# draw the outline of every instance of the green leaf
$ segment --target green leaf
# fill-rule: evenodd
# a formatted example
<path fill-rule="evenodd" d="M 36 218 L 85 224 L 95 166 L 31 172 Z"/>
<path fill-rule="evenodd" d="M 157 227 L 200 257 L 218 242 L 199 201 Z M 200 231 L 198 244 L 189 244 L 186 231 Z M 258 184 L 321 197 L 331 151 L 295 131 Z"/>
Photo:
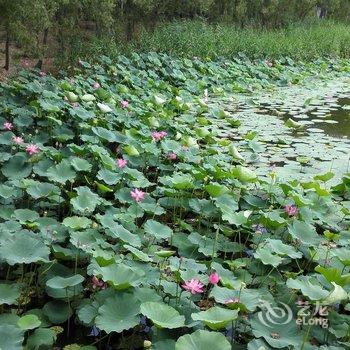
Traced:
<path fill-rule="evenodd" d="M 256 173 L 252 170 L 246 167 L 240 166 L 236 166 L 231 172 L 236 178 L 242 182 L 254 182 L 257 180 L 257 176 Z"/>
<path fill-rule="evenodd" d="M 29 232 L 18 232 L 12 237 L 6 239 L 0 242 L 0 259 L 5 260 L 8 264 L 13 265 L 17 263 L 20 264 L 28 264 L 36 262 L 48 261 L 49 257 L 50 250 L 49 249 L 40 238 Z"/>
<path fill-rule="evenodd" d="M 0 196 L 5 199 L 7 199 L 11 198 L 14 194 L 14 188 L 9 186 L 4 185 L 0 185 Z"/>
<path fill-rule="evenodd" d="M 234 290 L 229 288 L 221 287 L 215 285 L 210 293 L 210 297 L 215 299 L 216 302 L 225 305 L 230 308 L 234 309 L 238 309 L 238 308 L 242 311 L 248 311 L 252 312 L 256 310 L 261 304 L 261 294 L 260 290 L 256 289 L 242 289 Z"/>
<path fill-rule="evenodd" d="M 202 330 L 198 330 L 193 333 L 182 336 L 178 339 L 175 346 L 175 350 L 211 350 L 215 349 L 226 350 L 231 350 L 231 345 L 228 341 L 223 334 L 219 333 Z"/>
<path fill-rule="evenodd" d="M 236 222 L 235 211 L 239 210 L 238 209 L 238 203 L 233 196 L 232 196 L 228 194 L 225 194 L 215 198 L 215 205 L 221 210 L 222 214 L 222 218 L 223 220 L 227 220 L 230 224 L 235 224 Z"/>
<path fill-rule="evenodd" d="M 85 171 L 87 172 L 91 170 L 92 166 L 87 160 L 77 157 L 73 157 L 70 161 L 71 164 L 76 171 Z"/>
<path fill-rule="evenodd" d="M 238 317 L 238 310 L 232 310 L 226 309 L 219 307 L 215 306 L 207 310 L 197 313 L 192 313 L 191 315 L 192 319 L 196 321 L 200 321 L 204 322 L 207 326 L 213 330 L 218 330 L 224 328 L 230 322 L 234 320 Z"/>
<path fill-rule="evenodd" d="M 308 246 L 315 246 L 319 244 L 321 240 L 314 227 L 309 224 L 308 223 L 297 220 L 293 220 L 293 222 L 288 228 L 289 232 L 293 238 L 298 240 L 304 244 Z"/>
<path fill-rule="evenodd" d="M 336 268 L 326 268 L 319 265 L 315 269 L 315 270 L 324 276 L 328 282 L 334 282 L 340 286 L 343 287 L 348 284 L 350 284 L 350 274 L 342 275 L 340 270 Z"/>
<path fill-rule="evenodd" d="M 304 128 L 304 125 L 298 122 L 293 120 L 294 119 L 289 118 L 285 123 L 286 126 L 293 129 L 300 129 Z"/>
<path fill-rule="evenodd" d="M 323 301 L 323 303 L 327 305 L 331 305 L 342 302 L 342 301 L 350 299 L 349 298 L 347 292 L 340 286 L 335 283 L 336 282 L 331 282 L 334 288 L 333 289 L 330 293 Z"/>
<path fill-rule="evenodd" d="M 145 262 L 149 262 L 153 261 L 148 255 L 140 250 L 139 250 L 132 246 L 128 245 L 124 245 L 124 248 L 130 251 L 134 257 L 139 260 Z"/>
<path fill-rule="evenodd" d="M 229 192 L 229 190 L 226 186 L 218 184 L 219 183 L 212 183 L 208 185 L 203 186 L 205 187 L 203 188 L 208 192 L 211 197 L 217 197 L 222 196 L 228 192 Z"/>
<path fill-rule="evenodd" d="M 9 179 L 13 180 L 16 179 L 21 179 L 26 177 L 29 176 L 32 170 L 32 166 L 28 163 L 27 162 L 27 158 L 23 155 L 15 155 L 6 163 L 5 163 L 1 169 L 2 174 Z"/>
<path fill-rule="evenodd" d="M 116 295 L 112 297 L 105 300 L 103 304 L 98 310 L 98 314 L 95 320 L 96 326 L 107 333 L 115 332 L 119 333 L 123 331 L 134 327 L 138 325 L 139 323 L 140 303 L 131 295 L 124 294 L 120 295 Z"/>
<path fill-rule="evenodd" d="M 138 156 L 140 155 L 139 151 L 135 147 L 131 145 L 128 145 L 123 148 L 126 154 L 130 156 Z"/>
<path fill-rule="evenodd" d="M 260 244 L 259 244 L 258 248 L 254 254 L 254 257 L 261 260 L 262 263 L 266 265 L 271 265 L 275 267 L 282 263 L 284 257 L 289 257 L 295 259 L 302 258 L 302 253 L 296 251 L 294 247 L 285 244 L 280 240 L 268 239 Z"/>
<path fill-rule="evenodd" d="M 30 330 L 39 327 L 41 324 L 41 322 L 37 316 L 32 314 L 30 314 L 28 315 L 23 316 L 18 320 L 17 324 L 21 330 Z"/>
<path fill-rule="evenodd" d="M 6 324 L 4 325 L 0 325 L 0 349 L 3 350 L 23 350 L 22 343 L 24 339 L 23 332 L 17 327 L 13 325 Z"/>
<path fill-rule="evenodd" d="M 49 168 L 48 167 L 47 173 L 47 177 L 51 180 L 58 183 L 65 184 L 68 180 L 71 181 L 75 178 L 76 174 L 74 170 L 72 169 L 70 164 L 67 160 L 63 160 L 63 161 L 56 165 Z"/>
<path fill-rule="evenodd" d="M 104 128 L 100 127 L 93 127 L 92 130 L 92 132 L 101 138 L 109 142 L 117 142 L 116 137 L 114 132 Z"/>
<path fill-rule="evenodd" d="M 170 306 L 164 303 L 154 302 L 146 302 L 141 304 L 141 313 L 152 321 L 157 327 L 170 329 L 182 327 L 185 325 L 185 317 L 179 314 L 177 310 Z"/>
<path fill-rule="evenodd" d="M 34 222 L 39 218 L 39 214 L 37 212 L 27 209 L 18 209 L 14 211 L 14 217 L 19 221 L 22 223 L 29 222 Z"/>
<path fill-rule="evenodd" d="M 29 186 L 26 191 L 30 195 L 35 199 L 41 198 L 44 197 L 48 197 L 52 195 L 53 194 L 58 194 L 60 193 L 60 189 L 56 186 L 52 184 L 43 182 L 39 183 Z"/>
<path fill-rule="evenodd" d="M 63 323 L 68 320 L 68 319 L 71 315 L 71 309 L 67 303 L 63 301 L 57 300 L 53 301 L 51 301 L 45 304 L 43 308 L 43 312 L 48 318 L 51 322 L 55 324 L 59 324 Z"/>
<path fill-rule="evenodd" d="M 60 276 L 56 276 L 48 280 L 46 283 L 47 286 L 54 289 L 65 289 L 69 287 L 73 287 L 83 282 L 84 281 L 84 277 L 78 274 L 75 275 L 70 277 L 65 278 Z"/>
<path fill-rule="evenodd" d="M 252 331 L 254 336 L 258 338 L 263 337 L 268 344 L 274 348 L 288 348 L 301 349 L 302 339 L 303 335 L 299 328 L 298 328 L 294 319 L 286 324 L 282 322 L 278 322 L 278 319 L 271 324 L 264 325 L 256 315 L 251 322 Z"/>
<path fill-rule="evenodd" d="M 72 216 L 73 217 L 68 217 L 63 220 L 63 225 L 73 229 L 81 229 L 88 228 L 92 223 L 92 221 L 88 218 L 84 217 Z"/>
<path fill-rule="evenodd" d="M 95 209 L 96 207 L 101 201 L 100 197 L 96 194 L 91 191 L 89 187 L 84 186 L 80 186 L 75 189 L 78 194 L 77 197 L 71 199 L 71 203 L 76 212 L 87 214 L 91 214 Z"/>
<path fill-rule="evenodd" d="M 0 283 L 0 305 L 4 304 L 11 305 L 16 305 L 18 304 L 17 300 L 20 296 L 21 292 L 21 285 L 16 283 L 7 284 L 3 283 Z"/>
<path fill-rule="evenodd" d="M 323 289 L 321 285 L 313 278 L 309 276 L 302 276 L 295 279 L 288 279 L 286 283 L 289 288 L 296 289 L 300 290 L 305 297 L 306 295 L 309 299 L 314 300 L 322 300 L 328 296 L 329 292 Z"/>
<path fill-rule="evenodd" d="M 147 221 L 144 226 L 145 232 L 151 235 L 157 239 L 166 239 L 171 237 L 173 233 L 173 232 L 169 227 L 154 220 L 147 220 Z"/>
<path fill-rule="evenodd" d="M 316 180 L 320 180 L 324 182 L 326 182 L 332 179 L 335 175 L 335 173 L 329 171 L 324 174 L 314 176 L 315 181 Z"/>
<path fill-rule="evenodd" d="M 126 243 L 128 243 L 136 247 L 141 247 L 141 241 L 140 237 L 136 234 L 133 234 L 122 226 L 117 224 L 113 221 L 112 222 L 112 226 L 110 226 L 110 228 L 107 232 L 111 237 L 120 239 L 121 240 Z"/>
<path fill-rule="evenodd" d="M 268 265 L 270 265 L 276 267 L 281 264 L 283 260 L 280 256 L 276 255 L 275 255 L 267 249 L 265 248 L 258 248 L 254 254 L 254 256 L 255 258 L 260 260 L 263 264 Z"/>
<path fill-rule="evenodd" d="M 100 272 L 96 272 L 102 276 L 103 281 L 110 283 L 115 288 L 119 290 L 127 289 L 140 283 L 140 279 L 145 273 L 141 270 L 137 270 L 123 264 L 119 263 L 118 264 L 114 264 L 99 268 Z"/>
<path fill-rule="evenodd" d="M 34 333 L 29 336 L 27 342 L 27 346 L 29 350 L 38 350 L 45 347 L 52 348 L 54 343 L 56 339 L 56 334 L 54 330 L 50 328 L 39 328 L 34 331 Z"/>

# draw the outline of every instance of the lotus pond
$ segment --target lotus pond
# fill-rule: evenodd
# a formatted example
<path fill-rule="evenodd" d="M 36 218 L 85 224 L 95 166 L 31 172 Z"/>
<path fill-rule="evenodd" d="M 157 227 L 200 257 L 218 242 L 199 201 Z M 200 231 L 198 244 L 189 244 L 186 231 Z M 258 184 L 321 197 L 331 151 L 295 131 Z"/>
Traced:
<path fill-rule="evenodd" d="M 307 63 L 285 59 L 277 61 L 251 61 L 242 56 L 234 60 L 176 59 L 170 56 L 149 53 L 111 61 L 106 56 L 95 66 L 84 61 L 73 75 L 56 77 L 39 72 L 24 72 L 15 79 L 0 86 L 0 294 L 0 348 L 8 350 L 27 349 L 152 349 L 156 350 L 259 349 L 346 349 L 350 347 L 350 212 L 349 133 L 350 61 L 330 59 Z"/>

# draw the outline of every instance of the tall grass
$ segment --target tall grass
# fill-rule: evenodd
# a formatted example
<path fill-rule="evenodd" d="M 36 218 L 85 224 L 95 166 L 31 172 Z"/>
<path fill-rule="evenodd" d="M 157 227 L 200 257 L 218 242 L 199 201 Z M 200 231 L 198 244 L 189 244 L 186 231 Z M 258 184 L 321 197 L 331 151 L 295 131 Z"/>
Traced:
<path fill-rule="evenodd" d="M 328 56 L 341 57 L 350 57 L 350 24 L 340 23 L 324 20 L 306 23 L 298 23 L 282 29 L 274 30 L 251 28 L 238 28 L 232 25 L 211 24 L 198 20 L 182 21 L 168 22 L 160 25 L 153 31 L 142 30 L 134 41 L 126 43 L 121 40 L 116 40 L 112 38 L 99 38 L 89 43 L 79 47 L 78 54 L 84 53 L 91 58 L 97 55 L 104 54 L 111 56 L 119 54 L 127 54 L 133 52 L 144 52 L 149 51 L 164 52 L 178 56 L 221 57 L 233 58 L 242 52 L 251 58 L 271 58 L 290 57 L 294 59 L 311 59 Z"/>
<path fill-rule="evenodd" d="M 240 53 L 244 53 L 251 57 L 269 57 L 274 58 L 284 56 L 302 59 L 324 56 L 333 56 L 350 57 L 350 25 L 325 21 L 317 23 L 306 24 L 299 23 L 281 30 L 242 29 L 227 25 L 211 25 L 198 21 L 168 23 L 160 26 L 152 33 L 144 31 L 134 48 L 141 51 L 152 51 L 172 53 L 178 55 L 209 57 L 220 56 L 233 57 Z"/>

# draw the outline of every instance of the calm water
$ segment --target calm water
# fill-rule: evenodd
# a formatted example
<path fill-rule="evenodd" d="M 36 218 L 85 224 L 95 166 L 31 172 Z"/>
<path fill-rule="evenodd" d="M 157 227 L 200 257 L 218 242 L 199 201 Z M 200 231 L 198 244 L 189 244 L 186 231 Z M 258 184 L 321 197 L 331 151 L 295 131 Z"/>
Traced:
<path fill-rule="evenodd" d="M 271 165 L 277 165 L 279 177 L 286 179 L 295 178 L 309 179 L 316 174 L 324 173 L 331 170 L 336 173 L 335 182 L 344 174 L 349 171 L 350 143 L 350 83 L 348 78 L 345 79 L 319 83 L 314 81 L 308 86 L 294 86 L 281 88 L 272 92 L 262 92 L 250 95 L 235 95 L 223 100 L 214 101 L 218 106 L 230 112 L 232 117 L 241 121 L 241 126 L 237 129 L 233 129 L 228 125 L 222 125 L 221 136 L 229 138 L 235 141 L 246 158 L 249 166 L 254 167 L 262 176 L 269 171 Z M 288 117 L 304 125 L 303 129 L 297 131 L 289 128 L 284 124 Z M 243 136 L 251 131 L 257 131 L 257 137 L 251 142 L 247 142 Z M 252 155 L 252 148 L 255 150 Z"/>

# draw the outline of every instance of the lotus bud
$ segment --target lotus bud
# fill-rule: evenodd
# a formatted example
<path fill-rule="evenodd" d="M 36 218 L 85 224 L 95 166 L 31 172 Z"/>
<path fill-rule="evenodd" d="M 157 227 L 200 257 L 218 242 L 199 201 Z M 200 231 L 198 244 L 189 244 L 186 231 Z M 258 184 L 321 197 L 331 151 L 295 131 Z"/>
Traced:
<path fill-rule="evenodd" d="M 148 340 L 144 340 L 143 346 L 146 350 L 147 349 L 151 348 L 152 344 L 152 342 Z"/>
<path fill-rule="evenodd" d="M 107 105 L 101 103 L 97 103 L 97 105 L 102 113 L 108 113 L 113 111 L 112 108 Z"/>
<path fill-rule="evenodd" d="M 70 91 L 71 92 L 67 92 L 66 96 L 69 102 L 73 103 L 78 101 L 78 96 L 74 93 Z"/>
<path fill-rule="evenodd" d="M 182 136 L 183 135 L 179 132 L 177 132 L 175 136 L 176 141 L 177 140 L 180 140 Z"/>

